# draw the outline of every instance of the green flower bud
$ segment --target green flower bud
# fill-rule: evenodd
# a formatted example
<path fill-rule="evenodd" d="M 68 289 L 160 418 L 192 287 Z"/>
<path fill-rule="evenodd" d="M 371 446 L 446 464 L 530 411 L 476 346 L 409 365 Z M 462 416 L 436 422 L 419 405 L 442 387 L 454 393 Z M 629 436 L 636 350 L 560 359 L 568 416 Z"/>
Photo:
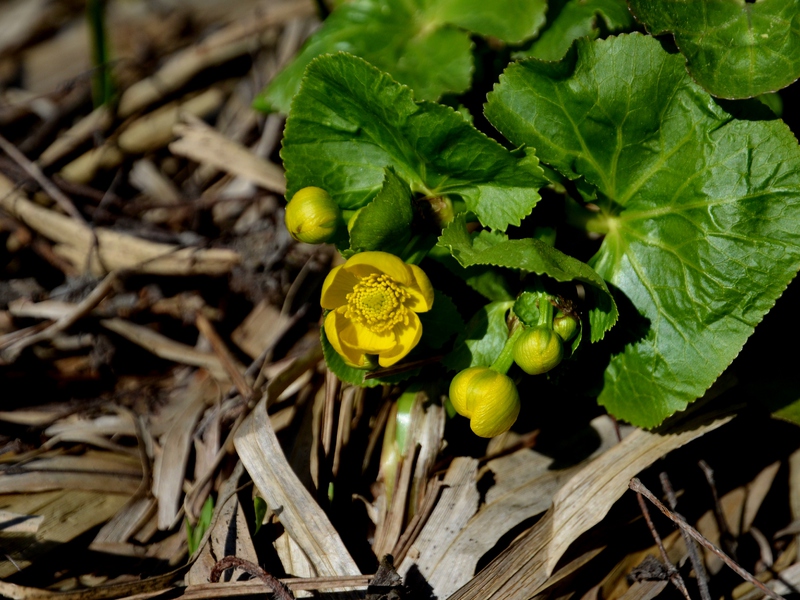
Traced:
<path fill-rule="evenodd" d="M 285 213 L 285 222 L 288 230 L 295 240 L 311 244 L 319 244 L 329 241 L 335 236 L 341 217 L 341 210 L 326 191 L 317 187 L 305 187 L 297 192 L 287 205 Z"/>
<path fill-rule="evenodd" d="M 514 383 L 509 377 L 486 367 L 470 367 L 457 374 L 453 379 L 450 386 L 450 400 L 457 413 L 470 419 L 470 427 L 476 435 L 487 438 L 496 436 L 508 430 L 517 419 L 520 409 L 520 401 L 518 392 Z"/>
<path fill-rule="evenodd" d="M 554 319 L 553 324 L 553 329 L 564 341 L 568 341 L 574 337 L 577 332 L 578 326 L 578 322 L 575 317 L 559 312 Z"/>
<path fill-rule="evenodd" d="M 514 347 L 514 361 L 527 373 L 532 375 L 544 373 L 552 369 L 559 364 L 563 356 L 562 340 L 554 331 L 545 327 L 538 327 L 527 329 L 521 334 Z"/>

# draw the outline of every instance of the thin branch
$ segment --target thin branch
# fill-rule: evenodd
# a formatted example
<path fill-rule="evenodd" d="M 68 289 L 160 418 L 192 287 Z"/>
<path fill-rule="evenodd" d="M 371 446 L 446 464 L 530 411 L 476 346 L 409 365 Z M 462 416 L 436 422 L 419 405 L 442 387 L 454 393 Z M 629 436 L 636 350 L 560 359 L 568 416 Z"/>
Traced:
<path fill-rule="evenodd" d="M 195 325 L 200 332 L 210 343 L 213 351 L 216 355 L 225 370 L 230 377 L 234 385 L 242 397 L 249 402 L 254 395 L 254 391 L 248 384 L 236 365 L 235 360 L 224 342 L 219 336 L 208 318 L 199 311 L 195 315 Z"/>
<path fill-rule="evenodd" d="M 279 580 L 254 563 L 234 556 L 226 556 L 216 563 L 212 569 L 208 579 L 212 583 L 219 582 L 221 574 L 226 570 L 232 568 L 239 568 L 251 575 L 258 578 L 272 589 L 273 597 L 278 600 L 293 600 L 296 598 L 289 589 Z"/>
<path fill-rule="evenodd" d="M 702 600 L 711 600 L 711 597 L 708 585 L 708 576 L 703 563 L 700 558 L 696 543 L 690 536 L 687 531 L 681 528 L 681 533 L 688 551 L 691 562 L 697 577 L 698 586 Z M 662 488 L 673 511 L 677 508 L 677 499 L 668 476 L 666 472 L 661 472 L 660 477 Z M 681 516 L 677 513 L 674 514 Z"/>
<path fill-rule="evenodd" d="M 42 330 L 35 332 L 28 336 L 9 343 L 14 338 L 9 334 L 0 338 L 0 348 L 3 358 L 10 361 L 16 360 L 23 349 L 40 342 L 49 340 L 70 327 L 81 318 L 89 313 L 111 292 L 118 279 L 116 272 L 112 271 L 80 302 L 73 307 L 69 312 Z"/>
<path fill-rule="evenodd" d="M 637 493 L 637 500 L 648 527 L 658 547 L 667 570 L 670 580 L 673 584 L 683 595 L 687 600 L 691 600 L 687 587 L 676 567 L 671 562 L 661 539 L 652 521 L 647 507 L 641 494 Z"/>
<path fill-rule="evenodd" d="M 736 538 L 731 531 L 724 513 L 719 497 L 716 486 L 713 469 L 704 460 L 700 460 L 698 464 L 705 476 L 712 494 L 713 500 L 714 515 L 720 535 L 720 544 L 724 550 L 730 554 L 734 559 L 737 558 L 737 549 L 738 543 Z"/>
<path fill-rule="evenodd" d="M 12 144 L 0 134 L 0 148 L 30 176 L 34 179 L 49 196 L 69 215 L 83 225 L 88 227 L 88 223 L 68 197 L 46 177 L 39 167 L 31 161 Z"/>
<path fill-rule="evenodd" d="M 733 570 L 741 577 L 755 586 L 766 595 L 775 600 L 787 600 L 769 588 L 740 566 L 731 558 L 702 535 L 682 518 L 676 515 L 656 498 L 649 489 L 644 486 L 638 478 L 633 478 L 629 483 L 629 488 L 645 497 L 653 504 L 668 518 L 685 531 L 701 545 L 718 556 Z"/>

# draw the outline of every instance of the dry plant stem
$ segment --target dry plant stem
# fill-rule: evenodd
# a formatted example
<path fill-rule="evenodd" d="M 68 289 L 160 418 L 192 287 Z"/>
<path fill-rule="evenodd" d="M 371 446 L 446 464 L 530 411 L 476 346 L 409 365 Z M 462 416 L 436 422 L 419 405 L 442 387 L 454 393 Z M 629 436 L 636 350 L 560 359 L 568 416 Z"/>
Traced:
<path fill-rule="evenodd" d="M 223 341 L 217 333 L 208 318 L 199 311 L 195 316 L 195 323 L 197 328 L 209 341 L 214 352 L 225 370 L 230 377 L 240 395 L 248 402 L 252 399 L 254 391 L 248 384 L 238 369 L 230 352 Z"/>
<path fill-rule="evenodd" d="M 659 549 L 663 561 L 669 574 L 669 579 L 673 584 L 683 595 L 686 600 L 691 600 L 688 590 L 683 580 L 676 567 L 671 562 L 661 539 L 653 523 L 641 493 L 637 493 L 637 500 L 648 527 Z"/>
<path fill-rule="evenodd" d="M 206 484 L 216 473 L 224 457 L 230 453 L 234 452 L 234 440 L 242 423 L 250 415 L 249 411 L 243 411 L 236 419 L 231 427 L 227 436 L 209 467 L 208 472 L 194 483 L 190 490 L 185 494 L 183 506 L 185 513 L 191 515 L 190 507 L 192 506 L 195 496 L 203 489 Z M 292 366 L 287 368 L 287 372 L 294 370 L 298 372 L 297 376 L 309 368 L 321 359 L 321 347 L 314 352 L 310 353 L 305 356 L 298 359 Z M 260 387 L 256 385 L 256 390 Z"/>
<path fill-rule="evenodd" d="M 335 407 L 337 399 L 341 390 L 341 383 L 333 372 L 327 370 L 326 383 L 326 389 L 325 402 L 323 414 L 322 443 L 323 449 L 326 457 L 330 457 L 334 438 Z"/>
<path fill-rule="evenodd" d="M 64 331 L 93 309 L 111 292 L 114 285 L 117 281 L 117 272 L 110 272 L 86 298 L 76 305 L 72 311 L 56 321 L 45 329 L 8 345 L 4 344 L 4 339 L 0 337 L 0 347 L 4 356 L 15 359 L 23 349 L 39 342 L 49 340 L 58 334 Z"/>
<path fill-rule="evenodd" d="M 180 598 L 188 600 L 215 599 L 229 597 L 253 596 L 272 593 L 272 588 L 257 580 L 231 582 L 211 584 L 196 584 L 190 585 L 183 589 Z M 358 575 L 356 576 L 326 577 L 292 578 L 280 579 L 282 583 L 292 591 L 309 591 L 330 590 L 350 588 L 366 588 L 374 575 Z"/>
<path fill-rule="evenodd" d="M 276 578 L 268 573 L 259 566 L 248 561 L 234 556 L 226 556 L 215 564 L 209 576 L 209 581 L 213 583 L 219 582 L 221 574 L 226 570 L 232 568 L 239 568 L 251 575 L 258 578 L 267 585 L 271 587 L 273 592 L 273 597 L 279 600 L 294 600 L 295 596 L 290 592 L 286 586 Z"/>
<path fill-rule="evenodd" d="M 0 148 L 13 160 L 24 169 L 27 174 L 32 177 L 53 200 L 68 214 L 83 225 L 88 225 L 86 221 L 69 198 L 44 175 L 40 168 L 26 157 L 12 144 L 0 134 Z"/>
<path fill-rule="evenodd" d="M 720 501 L 715 482 L 713 469 L 704 460 L 700 460 L 698 464 L 705 476 L 712 493 L 715 520 L 719 531 L 720 539 L 720 545 L 735 558 L 736 556 L 736 540 L 734 536 L 731 532 Z"/>
<path fill-rule="evenodd" d="M 644 496 L 653 504 L 668 518 L 685 531 L 702 546 L 715 554 L 741 577 L 755 586 L 766 595 L 775 600 L 785 600 L 785 598 L 771 590 L 739 565 L 731 558 L 709 541 L 682 518 L 676 515 L 656 498 L 635 476 L 629 483 L 630 489 Z"/>
<path fill-rule="evenodd" d="M 697 547 L 695 542 L 684 529 L 681 529 L 681 533 L 688 551 L 690 559 L 696 575 L 699 589 L 702 600 L 712 600 L 708 586 L 708 577 L 703 563 L 699 555 Z M 677 499 L 666 471 L 660 474 L 660 480 L 671 509 L 675 511 L 677 504 Z M 677 513 L 674 514 L 682 516 Z"/>
<path fill-rule="evenodd" d="M 251 377 L 257 373 L 255 382 L 252 386 L 254 390 L 261 390 L 267 378 L 264 370 L 271 359 L 273 351 L 277 345 L 283 338 L 282 336 L 276 338 L 263 350 L 261 354 L 247 369 L 245 375 Z M 304 304 L 292 317 L 285 330 L 287 332 L 293 328 L 297 323 L 303 319 L 309 308 L 309 304 Z M 253 401 L 247 405 L 251 408 L 255 405 Z"/>

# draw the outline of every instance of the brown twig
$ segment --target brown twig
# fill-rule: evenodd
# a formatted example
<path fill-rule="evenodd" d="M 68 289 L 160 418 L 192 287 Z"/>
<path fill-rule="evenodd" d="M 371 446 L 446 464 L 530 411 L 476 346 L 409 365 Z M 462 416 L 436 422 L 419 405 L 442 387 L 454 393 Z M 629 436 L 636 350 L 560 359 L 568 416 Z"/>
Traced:
<path fill-rule="evenodd" d="M 676 567 L 671 562 L 661 539 L 652 521 L 647 507 L 641 494 L 637 492 L 637 500 L 644 518 L 660 552 L 662 560 L 666 567 L 670 580 L 673 584 L 683 595 L 687 600 L 691 600 L 687 587 Z"/>
<path fill-rule="evenodd" d="M 254 392 L 238 369 L 229 350 L 223 341 L 219 336 L 211 323 L 205 315 L 198 311 L 195 315 L 195 324 L 200 333 L 208 339 L 214 352 L 240 394 L 248 403 L 252 397 Z"/>
<path fill-rule="evenodd" d="M 712 600 L 708 586 L 708 577 L 703 562 L 701 561 L 695 541 L 689 536 L 688 532 L 681 528 L 681 532 L 694 570 L 696 574 L 699 589 L 702 600 Z M 660 474 L 661 485 L 671 508 L 674 512 L 677 505 L 677 499 L 666 471 Z M 676 516 L 682 516 L 676 512 Z"/>
<path fill-rule="evenodd" d="M 785 598 L 767 587 L 706 538 L 682 518 L 676 515 L 656 498 L 649 489 L 644 486 L 638 478 L 633 478 L 629 484 L 629 488 L 645 497 L 652 503 L 668 518 L 685 531 L 702 546 L 715 554 L 741 577 L 755 586 L 766 595 L 775 600 L 785 600 Z"/>
<path fill-rule="evenodd" d="M 294 600 L 295 596 L 282 582 L 267 572 L 259 566 L 249 561 L 233 556 L 226 556 L 216 563 L 212 569 L 209 576 L 209 580 L 212 584 L 218 582 L 223 572 L 228 569 L 233 568 L 239 568 L 251 575 L 258 578 L 272 589 L 273 597 L 279 600 Z"/>
<path fill-rule="evenodd" d="M 34 344 L 51 339 L 56 335 L 66 330 L 97 306 L 112 290 L 117 281 L 117 273 L 112 271 L 99 283 L 91 293 L 73 308 L 70 312 L 40 331 L 35 332 L 28 336 L 9 343 L 15 336 L 8 334 L 0 338 L 0 346 L 4 359 L 12 361 L 18 357 L 22 350 Z"/>
<path fill-rule="evenodd" d="M 698 464 L 705 476 L 712 494 L 713 502 L 714 515 L 720 535 L 720 544 L 724 550 L 728 553 L 735 559 L 737 555 L 737 541 L 730 529 L 720 501 L 716 486 L 713 469 L 704 460 L 700 460 Z"/>
<path fill-rule="evenodd" d="M 33 178 L 50 197 L 68 214 L 83 225 L 89 226 L 87 222 L 69 198 L 57 187 L 48 179 L 37 165 L 31 161 L 12 144 L 0 134 L 0 148 L 26 172 L 29 176 Z"/>

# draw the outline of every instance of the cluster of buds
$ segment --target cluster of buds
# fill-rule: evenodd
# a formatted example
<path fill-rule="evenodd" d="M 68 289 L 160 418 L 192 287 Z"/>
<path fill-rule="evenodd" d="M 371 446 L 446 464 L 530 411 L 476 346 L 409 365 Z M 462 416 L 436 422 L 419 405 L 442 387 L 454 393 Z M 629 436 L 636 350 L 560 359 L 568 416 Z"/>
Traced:
<path fill-rule="evenodd" d="M 528 375 L 538 375 L 550 371 L 560 363 L 564 355 L 564 343 L 572 339 L 577 333 L 579 322 L 576 317 L 559 311 L 555 316 L 548 297 L 542 294 L 538 323 L 531 327 L 517 323 L 500 355 L 490 367 L 470 367 L 460 372 L 453 378 L 450 388 L 450 400 L 457 413 L 470 419 L 470 427 L 475 434 L 481 437 L 493 437 L 508 430 L 517 419 L 520 409 L 520 397 L 514 381 L 506 374 L 514 362 Z"/>

